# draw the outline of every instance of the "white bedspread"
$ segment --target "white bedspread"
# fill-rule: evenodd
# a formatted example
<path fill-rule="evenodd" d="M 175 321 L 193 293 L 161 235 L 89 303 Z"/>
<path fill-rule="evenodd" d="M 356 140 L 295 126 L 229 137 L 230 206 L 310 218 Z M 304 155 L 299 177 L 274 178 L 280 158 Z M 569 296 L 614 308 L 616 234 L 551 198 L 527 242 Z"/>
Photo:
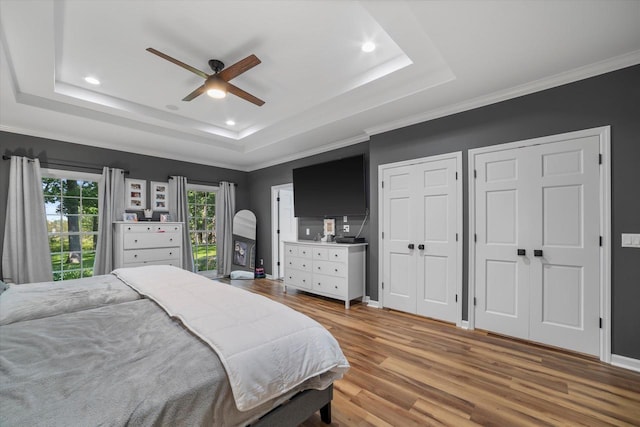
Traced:
<path fill-rule="evenodd" d="M 251 409 L 268 400 L 287 392 L 306 380 L 327 372 L 336 374 L 318 385 L 317 389 L 325 389 L 333 380 L 341 378 L 348 369 L 349 365 L 334 337 L 321 325 L 307 316 L 269 299 L 171 266 L 146 266 L 113 270 L 115 275 L 141 294 L 155 301 L 171 316 L 180 319 L 184 325 L 216 351 L 227 373 L 238 410 L 245 411 Z"/>

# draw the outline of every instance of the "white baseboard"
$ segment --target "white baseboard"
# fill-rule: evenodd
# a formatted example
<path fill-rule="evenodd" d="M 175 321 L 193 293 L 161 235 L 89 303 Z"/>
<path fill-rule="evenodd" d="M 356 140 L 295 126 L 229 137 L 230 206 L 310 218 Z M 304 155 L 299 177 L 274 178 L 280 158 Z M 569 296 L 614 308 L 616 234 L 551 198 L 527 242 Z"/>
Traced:
<path fill-rule="evenodd" d="M 611 364 L 615 366 L 635 371 L 640 372 L 640 360 L 619 355 L 613 354 L 611 356 Z"/>
<path fill-rule="evenodd" d="M 369 297 L 366 297 L 366 301 L 365 301 L 369 307 L 376 308 L 381 308 L 381 307 L 378 301 L 371 300 Z"/>

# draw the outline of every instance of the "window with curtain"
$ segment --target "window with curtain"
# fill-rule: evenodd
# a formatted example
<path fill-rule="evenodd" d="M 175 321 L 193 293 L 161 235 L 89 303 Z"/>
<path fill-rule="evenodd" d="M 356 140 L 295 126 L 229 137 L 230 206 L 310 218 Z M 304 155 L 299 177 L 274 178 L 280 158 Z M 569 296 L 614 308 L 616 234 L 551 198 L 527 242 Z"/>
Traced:
<path fill-rule="evenodd" d="M 208 272 L 215 275 L 217 270 L 217 253 L 216 224 L 216 201 L 217 187 L 188 184 L 189 226 L 195 269 L 196 272 Z"/>
<path fill-rule="evenodd" d="M 92 276 L 98 232 L 98 182 L 101 175 L 95 174 L 43 169 L 42 174 L 42 184 L 54 280 L 66 280 Z"/>

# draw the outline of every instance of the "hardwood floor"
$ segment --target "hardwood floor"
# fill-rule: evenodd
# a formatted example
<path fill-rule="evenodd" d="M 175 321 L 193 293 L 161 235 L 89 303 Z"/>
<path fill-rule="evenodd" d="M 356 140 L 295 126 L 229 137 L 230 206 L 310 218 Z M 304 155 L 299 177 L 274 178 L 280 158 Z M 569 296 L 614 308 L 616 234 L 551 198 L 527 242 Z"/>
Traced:
<path fill-rule="evenodd" d="M 413 426 L 446 425 L 457 426 L 488 425 L 503 426 L 538 425 L 640 426 L 640 373 L 603 364 L 596 359 L 522 342 L 477 331 L 467 331 L 451 325 L 399 312 L 373 308 L 357 303 L 348 311 L 341 302 L 296 292 L 283 293 L 279 282 L 261 279 L 245 281 L 232 281 L 233 285 L 262 294 L 306 314 L 325 326 L 336 337 L 351 365 L 345 377 L 334 384 L 334 396 L 332 408 L 333 426 Z M 305 427 L 325 426 L 317 413 L 304 423 Z"/>

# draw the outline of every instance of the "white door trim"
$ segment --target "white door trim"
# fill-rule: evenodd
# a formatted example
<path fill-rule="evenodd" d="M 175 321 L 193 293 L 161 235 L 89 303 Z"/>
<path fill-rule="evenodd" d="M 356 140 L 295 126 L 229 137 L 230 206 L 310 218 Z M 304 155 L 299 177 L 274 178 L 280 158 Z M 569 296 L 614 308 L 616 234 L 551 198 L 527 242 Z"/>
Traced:
<path fill-rule="evenodd" d="M 279 209 L 277 201 L 280 189 L 289 189 L 293 190 L 293 183 L 288 183 L 286 184 L 276 185 L 271 187 L 271 226 L 272 256 L 272 273 L 271 278 L 276 279 L 278 278 L 278 253 L 279 249 L 278 222 Z M 297 224 L 297 217 L 296 222 Z"/>
<path fill-rule="evenodd" d="M 463 192 L 462 183 L 463 179 L 462 166 L 462 151 L 444 154 L 378 165 L 378 229 L 380 233 L 378 237 L 378 301 L 380 309 L 384 307 L 384 302 L 382 284 L 383 272 L 383 246 L 382 231 L 384 228 L 384 212 L 382 192 L 384 190 L 382 185 L 384 173 L 383 172 L 387 169 L 418 164 L 426 162 L 451 159 L 455 159 L 456 163 L 456 169 L 459 174 L 456 184 L 456 189 L 458 196 L 456 202 L 457 215 L 456 222 L 456 231 L 458 235 L 457 248 L 456 281 L 456 293 L 458 296 L 458 302 L 456 320 L 457 327 L 466 327 L 466 321 L 462 321 L 462 279 L 463 273 L 462 269 L 463 229 Z"/>
<path fill-rule="evenodd" d="M 598 136 L 600 143 L 600 152 L 602 156 L 602 163 L 600 167 L 600 231 L 603 241 L 600 251 L 600 316 L 603 320 L 603 326 L 600 331 L 600 360 L 607 363 L 611 363 L 611 222 L 611 179 L 610 126 L 594 128 L 514 142 L 468 150 L 468 193 L 469 211 L 468 238 L 469 249 L 468 284 L 468 329 L 475 329 L 475 312 L 474 307 L 475 285 L 475 246 L 474 237 L 476 233 L 475 226 L 475 181 L 474 177 L 475 163 L 475 157 L 480 154 L 536 145 L 552 143 L 574 138 L 581 138 L 591 136 Z"/>

